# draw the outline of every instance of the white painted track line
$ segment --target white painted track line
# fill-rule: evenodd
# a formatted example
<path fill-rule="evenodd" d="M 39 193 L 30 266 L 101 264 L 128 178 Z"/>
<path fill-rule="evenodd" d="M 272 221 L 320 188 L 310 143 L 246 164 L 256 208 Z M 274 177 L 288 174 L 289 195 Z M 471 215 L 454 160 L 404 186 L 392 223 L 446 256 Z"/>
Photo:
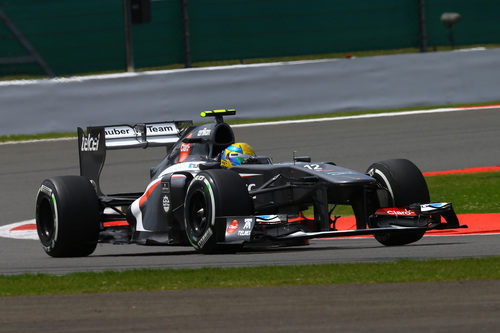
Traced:
<path fill-rule="evenodd" d="M 230 125 L 234 128 L 241 128 L 261 126 L 272 126 L 292 124 L 312 123 L 316 122 L 337 121 L 360 119 L 392 117 L 439 113 L 452 112 L 459 112 L 495 109 L 500 108 L 500 105 L 486 105 L 484 106 L 458 107 L 450 108 L 440 108 L 425 110 L 416 110 L 396 112 L 372 113 L 348 116 L 330 117 L 307 119 L 264 122 Z M 38 143 L 56 141 L 65 141 L 76 140 L 75 137 L 65 138 L 32 140 L 14 141 L 0 142 L 0 145 L 22 144 L 29 143 Z"/>

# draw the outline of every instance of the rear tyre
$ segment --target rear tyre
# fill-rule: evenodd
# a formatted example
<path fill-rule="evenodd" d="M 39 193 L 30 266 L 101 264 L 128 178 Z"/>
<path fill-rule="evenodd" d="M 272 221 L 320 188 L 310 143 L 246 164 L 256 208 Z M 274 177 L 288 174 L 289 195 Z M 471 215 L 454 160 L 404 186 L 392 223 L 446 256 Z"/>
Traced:
<path fill-rule="evenodd" d="M 227 245 L 217 244 L 217 241 L 223 239 L 225 230 L 225 223 L 217 224 L 216 217 L 223 216 L 240 216 L 251 215 L 253 211 L 253 204 L 242 178 L 234 171 L 223 169 L 216 169 L 201 172 L 193 179 L 188 188 L 185 200 L 184 211 L 186 235 L 191 245 L 197 250 L 204 253 L 209 253 L 228 252 L 237 250 L 234 245 Z"/>
<path fill-rule="evenodd" d="M 87 256 L 94 252 L 97 245 L 99 233 L 99 205 L 98 198 L 94 189 L 88 178 L 79 176 L 61 176 L 44 180 L 38 192 L 36 203 L 36 219 L 37 231 L 43 248 L 47 254 L 53 257 L 76 257 Z"/>
<path fill-rule="evenodd" d="M 383 204 L 381 208 L 390 207 L 404 207 L 413 203 L 426 203 L 430 202 L 430 198 L 428 188 L 425 179 L 417 166 L 410 161 L 405 159 L 391 159 L 372 164 L 368 169 L 367 173 L 377 180 L 379 184 L 389 192 L 391 202 Z M 374 235 L 375 239 L 383 245 L 390 246 L 405 245 L 417 241 L 423 237 L 425 230 L 414 230 L 416 231 L 398 232 L 387 232 Z M 375 228 L 381 226 L 370 226 Z"/>

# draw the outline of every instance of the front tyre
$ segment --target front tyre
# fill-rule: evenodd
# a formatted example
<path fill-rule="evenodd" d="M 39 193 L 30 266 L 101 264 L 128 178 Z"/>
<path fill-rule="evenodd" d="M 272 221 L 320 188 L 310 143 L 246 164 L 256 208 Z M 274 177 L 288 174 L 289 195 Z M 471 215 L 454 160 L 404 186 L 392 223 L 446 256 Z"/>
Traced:
<path fill-rule="evenodd" d="M 186 194 L 184 207 L 185 227 L 187 237 L 191 245 L 197 250 L 201 252 L 208 253 L 223 252 L 233 250 L 233 247 L 216 243 L 223 237 L 225 229 L 225 223 L 220 225 L 216 224 L 216 218 L 222 216 L 242 216 L 251 215 L 253 210 L 253 204 L 242 178 L 234 171 L 223 169 L 215 169 L 201 172 L 191 181 Z"/>
<path fill-rule="evenodd" d="M 410 161 L 405 159 L 392 159 L 374 163 L 368 168 L 367 173 L 378 181 L 379 184 L 388 191 L 390 195 L 389 202 L 382 204 L 381 208 L 394 207 L 404 207 L 414 203 L 418 203 L 422 204 L 431 202 L 428 189 L 425 179 L 417 166 Z M 425 230 L 415 230 L 403 232 L 387 232 L 374 235 L 375 239 L 383 245 L 390 246 L 404 245 L 417 241 L 423 237 Z M 381 226 L 370 226 L 375 228 Z"/>
<path fill-rule="evenodd" d="M 38 192 L 36 203 L 36 220 L 37 230 L 44 252 L 53 257 L 76 257 L 87 256 L 94 252 L 97 245 L 99 233 L 99 202 L 95 191 L 88 178 L 79 176 L 61 176 L 44 180 Z"/>

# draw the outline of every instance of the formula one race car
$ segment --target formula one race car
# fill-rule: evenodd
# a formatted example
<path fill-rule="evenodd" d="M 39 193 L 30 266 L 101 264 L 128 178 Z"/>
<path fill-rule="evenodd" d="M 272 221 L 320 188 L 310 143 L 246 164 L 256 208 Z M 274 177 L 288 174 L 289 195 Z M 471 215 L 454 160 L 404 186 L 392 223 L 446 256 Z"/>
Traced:
<path fill-rule="evenodd" d="M 408 160 L 396 159 L 374 163 L 363 173 L 340 167 L 330 162 L 313 162 L 307 157 L 294 157 L 291 162 L 273 164 L 269 157 L 251 156 L 240 164 L 229 168 L 221 166 L 220 160 L 229 146 L 235 143 L 234 132 L 222 117 L 235 114 L 234 110 L 203 111 L 202 117 L 215 117 L 215 122 L 193 127 L 192 121 L 175 121 L 129 125 L 88 127 L 86 133 L 78 127 L 78 142 L 80 162 L 80 176 L 60 176 L 44 180 L 38 192 L 36 203 L 36 221 L 38 234 L 46 254 L 56 257 L 87 256 L 94 251 L 98 242 L 176 245 L 189 245 L 204 253 L 235 251 L 243 247 L 301 245 L 308 244 L 308 239 L 372 234 L 378 242 L 388 246 L 408 244 L 419 240 L 427 230 L 462 228 L 450 203 L 431 203 L 426 182 L 418 168 Z M 151 180 L 145 191 L 140 193 L 102 194 L 99 182 L 107 151 L 113 149 L 157 147 L 166 145 L 168 153 L 162 162 L 150 170 Z M 331 217 L 337 205 L 351 205 L 357 222 L 355 230 L 336 230 L 337 216 Z M 311 212 L 309 218 L 304 213 L 308 208 Z"/>

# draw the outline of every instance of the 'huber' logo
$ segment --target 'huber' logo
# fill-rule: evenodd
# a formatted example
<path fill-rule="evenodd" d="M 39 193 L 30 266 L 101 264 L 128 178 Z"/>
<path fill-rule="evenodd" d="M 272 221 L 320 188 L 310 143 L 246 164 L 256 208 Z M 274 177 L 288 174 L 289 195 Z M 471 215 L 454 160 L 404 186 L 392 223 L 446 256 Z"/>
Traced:
<path fill-rule="evenodd" d="M 83 136 L 82 139 L 81 148 L 80 150 L 84 152 L 89 151 L 98 151 L 99 145 L 100 134 L 96 137 L 92 137 L 89 133 L 87 137 Z"/>

